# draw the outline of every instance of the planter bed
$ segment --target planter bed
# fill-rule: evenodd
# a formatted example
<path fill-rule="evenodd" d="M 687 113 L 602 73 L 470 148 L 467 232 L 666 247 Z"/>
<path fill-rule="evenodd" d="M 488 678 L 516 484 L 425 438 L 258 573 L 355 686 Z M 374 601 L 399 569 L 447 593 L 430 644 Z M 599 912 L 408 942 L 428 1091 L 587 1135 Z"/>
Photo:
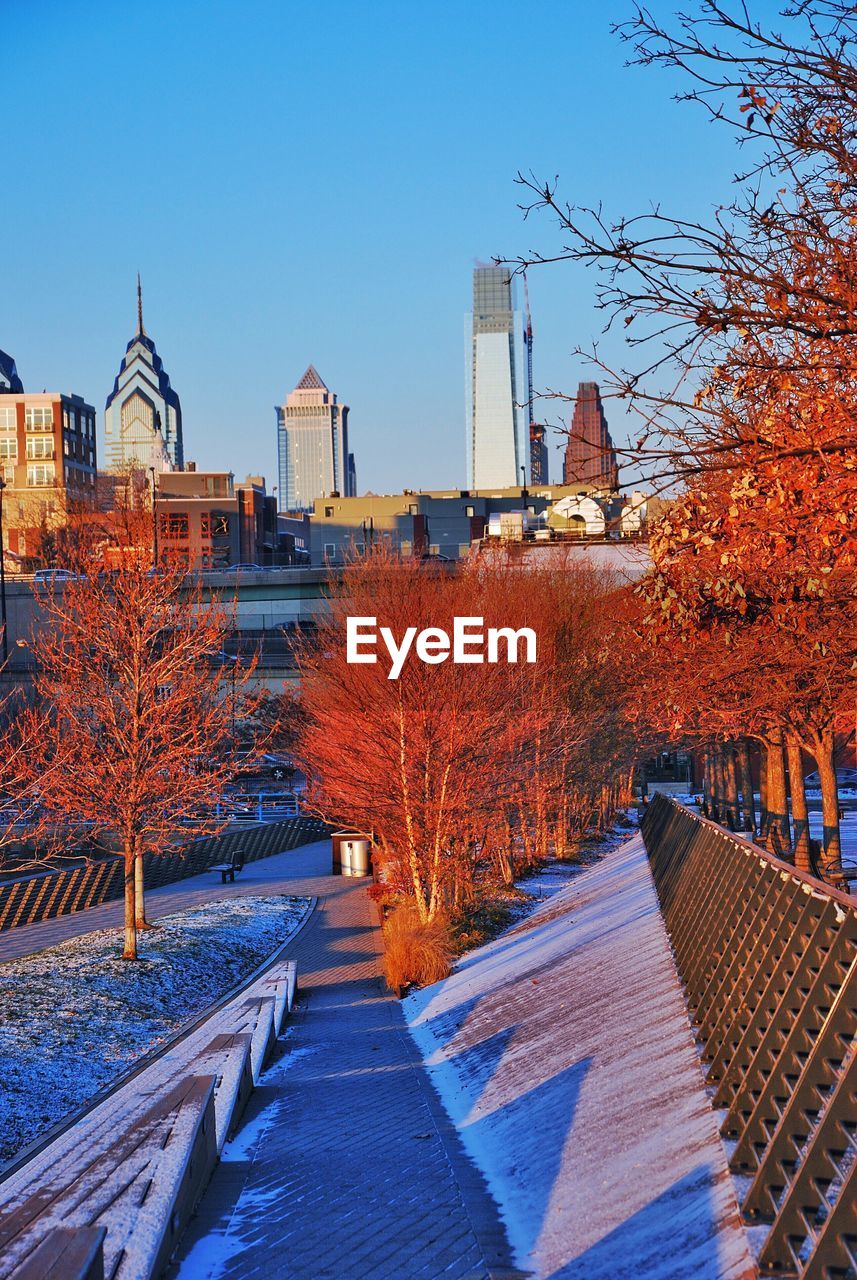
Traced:
<path fill-rule="evenodd" d="M 140 961 L 133 963 L 121 960 L 121 932 L 115 929 L 94 932 L 0 966 L 0 1166 L 76 1110 L 242 981 L 294 933 L 310 909 L 308 898 L 243 896 L 211 901 L 160 919 L 157 928 L 140 936 Z"/>

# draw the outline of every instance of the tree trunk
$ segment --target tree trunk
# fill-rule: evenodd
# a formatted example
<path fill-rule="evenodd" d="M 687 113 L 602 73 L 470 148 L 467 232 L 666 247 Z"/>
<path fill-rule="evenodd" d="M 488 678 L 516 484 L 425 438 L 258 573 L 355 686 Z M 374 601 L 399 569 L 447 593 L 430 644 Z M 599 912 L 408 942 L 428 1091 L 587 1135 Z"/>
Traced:
<path fill-rule="evenodd" d="M 795 869 L 811 874 L 808 814 L 805 794 L 802 755 L 800 742 L 792 732 L 786 734 L 786 745 L 790 785 L 793 828 Z"/>
<path fill-rule="evenodd" d="M 760 790 L 759 841 L 763 846 L 767 846 L 769 828 L 768 793 L 768 751 L 766 742 L 760 742 Z"/>
<path fill-rule="evenodd" d="M 135 872 L 134 876 L 135 890 L 135 923 L 137 931 L 149 930 L 155 927 L 147 921 L 145 911 L 144 864 L 142 850 L 135 856 Z"/>
<path fill-rule="evenodd" d="M 726 786 L 724 752 L 722 745 L 718 743 L 712 748 L 715 797 L 714 801 L 715 819 L 718 823 L 725 825 L 727 816 L 726 805 Z"/>
<path fill-rule="evenodd" d="M 786 779 L 782 729 L 772 729 L 768 740 L 767 763 L 768 782 L 767 791 L 769 849 L 776 856 L 787 861 L 791 861 L 791 845 L 786 786 Z"/>
<path fill-rule="evenodd" d="M 127 841 L 124 850 L 124 948 L 122 958 L 130 960 L 137 960 L 137 934 L 135 920 L 135 864 L 136 860 L 134 846 L 131 841 Z"/>
<path fill-rule="evenodd" d="M 737 744 L 737 762 L 740 773 L 740 781 L 742 802 L 741 807 L 743 830 L 751 834 L 755 834 L 755 805 L 749 747 L 747 739 L 741 738 Z"/>
<path fill-rule="evenodd" d="M 738 832 L 740 825 L 739 814 L 738 791 L 735 767 L 735 755 L 732 743 L 725 743 L 723 749 L 723 753 L 726 789 L 726 820 L 730 830 Z"/>
<path fill-rule="evenodd" d="M 831 730 L 815 736 L 815 753 L 819 772 L 822 796 L 823 843 L 822 860 L 824 878 L 830 884 L 847 890 L 841 858 L 841 837 L 839 819 L 839 800 L 834 758 L 834 736 Z"/>
<path fill-rule="evenodd" d="M 716 820 L 715 785 L 715 781 L 713 757 L 713 748 L 709 747 L 704 754 L 704 792 L 705 816 L 712 820 Z"/>

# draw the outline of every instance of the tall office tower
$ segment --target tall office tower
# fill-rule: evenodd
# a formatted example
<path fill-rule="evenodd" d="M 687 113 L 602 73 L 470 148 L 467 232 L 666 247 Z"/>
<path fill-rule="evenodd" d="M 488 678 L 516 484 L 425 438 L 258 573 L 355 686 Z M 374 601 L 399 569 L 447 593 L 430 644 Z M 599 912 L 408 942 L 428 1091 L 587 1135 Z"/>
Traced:
<path fill-rule="evenodd" d="M 530 483 L 534 485 L 545 484 L 549 483 L 549 462 L 548 447 L 545 441 L 546 427 L 541 424 L 531 422 L 529 429 L 530 455 Z"/>
<path fill-rule="evenodd" d="M 18 374 L 14 359 L 0 349 L 0 393 L 19 394 L 23 393 L 24 387 Z"/>
<path fill-rule="evenodd" d="M 141 285 L 138 274 L 137 294 L 138 312 L 137 330 L 130 341 L 105 407 L 106 465 L 112 469 L 124 469 L 130 466 L 145 468 L 154 467 L 158 472 L 182 469 L 184 464 L 181 409 L 179 397 L 171 385 L 153 341 L 146 333 L 143 322 Z"/>
<path fill-rule="evenodd" d="M 469 358 L 467 420 L 468 442 L 468 486 L 473 489 L 516 486 L 521 483 L 525 451 L 520 444 L 521 415 L 518 403 L 525 384 L 520 366 L 520 348 L 516 337 L 522 328 L 515 314 L 512 280 L 506 267 L 476 267 L 473 274 L 473 304 Z"/>
<path fill-rule="evenodd" d="M 618 469 L 616 455 L 606 419 L 598 385 L 594 382 L 580 382 L 569 437 L 564 458 L 563 483 L 567 485 L 580 484 L 614 491 L 618 489 Z"/>
<path fill-rule="evenodd" d="M 295 388 L 287 397 L 284 406 L 276 408 L 278 435 L 279 506 L 282 511 L 311 510 L 315 499 L 333 493 L 346 497 L 355 496 L 356 471 L 353 457 L 348 448 L 348 406 L 339 404 L 337 396 L 328 389 L 314 367 L 310 365 Z"/>

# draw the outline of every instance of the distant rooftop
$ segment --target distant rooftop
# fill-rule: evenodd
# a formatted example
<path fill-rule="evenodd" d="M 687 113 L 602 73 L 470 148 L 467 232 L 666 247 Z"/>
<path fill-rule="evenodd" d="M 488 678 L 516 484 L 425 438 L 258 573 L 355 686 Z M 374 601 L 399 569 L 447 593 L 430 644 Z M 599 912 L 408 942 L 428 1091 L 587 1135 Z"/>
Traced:
<path fill-rule="evenodd" d="M 297 390 L 329 390 L 314 367 L 311 363 L 295 388 Z"/>

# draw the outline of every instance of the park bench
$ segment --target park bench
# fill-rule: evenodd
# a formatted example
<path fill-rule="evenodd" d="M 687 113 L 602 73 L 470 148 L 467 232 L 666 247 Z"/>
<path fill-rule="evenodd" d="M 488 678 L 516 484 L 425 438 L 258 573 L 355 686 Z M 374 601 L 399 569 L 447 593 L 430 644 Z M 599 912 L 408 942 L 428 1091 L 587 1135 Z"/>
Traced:
<path fill-rule="evenodd" d="M 214 872 L 220 872 L 223 884 L 227 884 L 227 879 L 234 883 L 236 873 L 242 872 L 245 862 L 245 856 L 243 851 L 234 850 L 227 862 L 216 864 L 208 868 Z"/>

